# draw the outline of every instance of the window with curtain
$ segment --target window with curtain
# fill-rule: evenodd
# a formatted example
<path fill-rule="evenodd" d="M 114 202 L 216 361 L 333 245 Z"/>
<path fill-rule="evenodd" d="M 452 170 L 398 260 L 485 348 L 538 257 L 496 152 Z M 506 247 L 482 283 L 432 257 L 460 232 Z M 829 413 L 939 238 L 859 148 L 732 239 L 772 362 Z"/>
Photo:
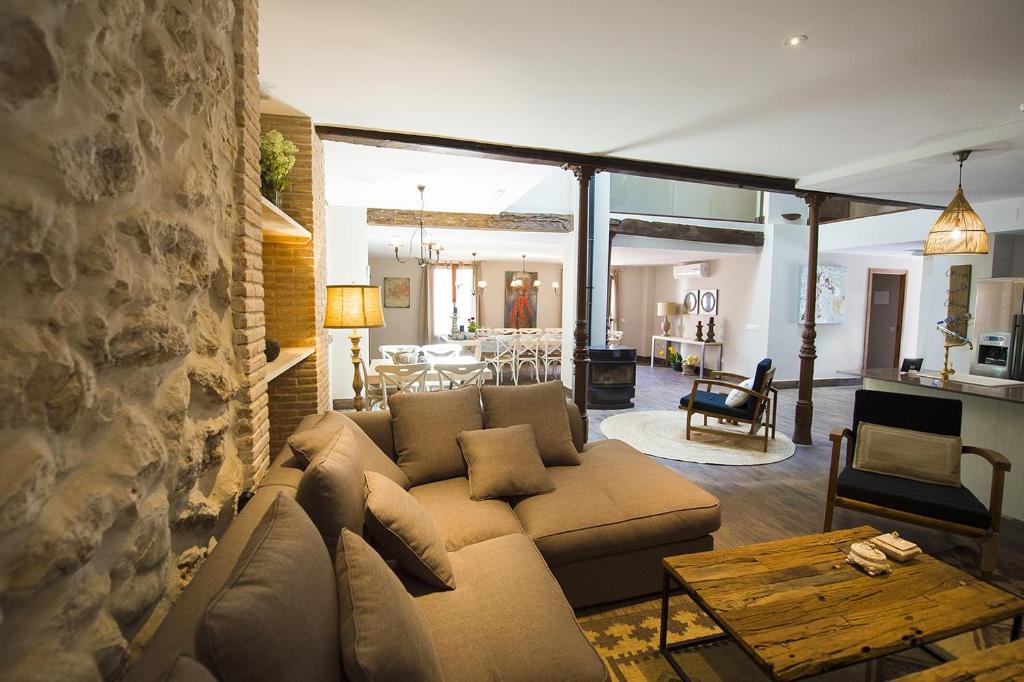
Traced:
<path fill-rule="evenodd" d="M 446 334 L 451 330 L 453 309 L 457 312 L 457 325 L 465 328 L 470 317 L 475 317 L 474 276 L 472 266 L 436 266 L 433 270 L 432 294 L 433 300 L 433 328 L 438 336 Z"/>

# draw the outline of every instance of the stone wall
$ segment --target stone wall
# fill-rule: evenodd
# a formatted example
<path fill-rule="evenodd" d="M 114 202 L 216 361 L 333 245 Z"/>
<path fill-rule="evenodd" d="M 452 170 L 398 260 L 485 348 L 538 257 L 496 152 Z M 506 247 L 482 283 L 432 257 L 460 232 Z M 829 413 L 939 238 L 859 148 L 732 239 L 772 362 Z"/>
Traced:
<path fill-rule="evenodd" d="M 268 243 L 264 245 L 264 265 L 267 337 L 276 341 L 283 347 L 295 346 L 316 347 L 315 353 L 271 382 L 269 388 L 270 447 L 273 453 L 281 447 L 303 416 L 328 409 L 328 337 L 323 328 L 325 306 L 326 206 L 324 191 L 324 159 L 322 142 L 316 134 L 311 120 L 307 117 L 264 114 L 260 118 L 262 131 L 276 130 L 298 146 L 295 164 L 289 176 L 289 186 L 282 192 L 280 207 L 314 236 L 307 244 Z"/>
<path fill-rule="evenodd" d="M 117 677 L 134 645 L 142 642 L 204 557 L 232 512 L 236 496 L 258 476 L 268 458 L 256 162 L 258 158 L 256 4 L 254 0 L 149 0 L 145 3 L 10 1 L 0 13 L 0 237 L 0 452 L 0 679 L 73 680 Z"/>

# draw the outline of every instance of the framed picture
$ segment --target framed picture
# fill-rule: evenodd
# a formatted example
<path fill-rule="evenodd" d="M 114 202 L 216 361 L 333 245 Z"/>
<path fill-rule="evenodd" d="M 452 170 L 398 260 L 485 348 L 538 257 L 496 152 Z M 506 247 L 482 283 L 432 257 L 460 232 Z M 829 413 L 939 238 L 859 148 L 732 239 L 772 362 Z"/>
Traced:
<path fill-rule="evenodd" d="M 385 308 L 410 308 L 411 279 L 408 277 L 385 277 L 383 281 L 383 304 Z"/>
<path fill-rule="evenodd" d="M 504 303 L 504 321 L 505 327 L 518 329 L 523 328 L 533 328 L 537 326 L 537 287 L 532 285 L 537 279 L 538 272 L 506 271 L 505 276 Z M 515 288 L 512 285 L 513 281 L 519 279 L 519 287 Z"/>
<path fill-rule="evenodd" d="M 705 315 L 718 315 L 718 289 L 702 289 L 699 293 L 700 314 Z"/>
<path fill-rule="evenodd" d="M 845 315 L 847 266 L 819 265 L 817 269 L 815 286 L 816 296 L 815 316 L 814 320 L 815 324 L 838 324 L 843 322 Z M 802 323 L 805 317 L 807 304 L 806 295 L 808 281 L 808 270 L 806 266 L 802 266 L 800 271 L 798 321 Z"/>
<path fill-rule="evenodd" d="M 699 290 L 689 290 L 684 293 L 682 301 L 680 305 L 680 314 L 695 314 L 699 313 Z"/>

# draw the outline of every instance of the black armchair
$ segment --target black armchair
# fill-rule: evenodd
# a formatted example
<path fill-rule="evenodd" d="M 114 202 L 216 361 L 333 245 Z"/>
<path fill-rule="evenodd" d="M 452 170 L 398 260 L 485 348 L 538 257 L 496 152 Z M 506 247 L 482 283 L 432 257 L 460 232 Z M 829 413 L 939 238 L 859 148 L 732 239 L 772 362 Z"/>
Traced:
<path fill-rule="evenodd" d="M 766 358 L 759 362 L 750 389 L 738 384 L 747 377 L 721 372 L 714 372 L 710 379 L 698 379 L 694 382 L 692 391 L 680 399 L 680 409 L 687 410 L 686 438 L 690 439 L 691 431 L 713 433 L 718 430 L 708 425 L 708 417 L 716 418 L 721 422 L 750 424 L 749 432 L 743 436 L 761 440 L 762 450 L 767 452 L 768 437 L 775 438 L 775 415 L 777 407 L 777 391 L 771 386 L 775 372 L 771 360 Z M 735 407 L 726 404 L 727 391 L 737 390 L 748 395 L 743 406 Z M 696 426 L 691 423 L 695 414 L 703 415 L 703 426 Z M 718 380 L 726 377 L 738 380 L 734 383 Z M 726 389 L 726 393 L 713 391 L 715 387 Z M 708 390 L 698 390 L 705 385 Z M 763 433 L 759 433 L 763 426 Z"/>
<path fill-rule="evenodd" d="M 992 466 L 992 481 L 988 507 L 964 486 L 952 487 L 854 469 L 853 462 L 858 425 L 863 422 L 947 436 L 961 436 L 962 403 L 957 400 L 859 389 L 856 393 L 852 428 L 838 428 L 831 432 L 832 452 L 824 524 L 825 533 L 832 529 L 834 510 L 837 506 L 977 539 L 982 548 L 981 569 L 983 579 L 990 579 L 997 563 L 1004 480 L 1011 463 L 999 452 L 966 445 L 961 448 L 963 454 L 980 456 Z M 844 439 L 847 443 L 845 467 L 840 472 L 840 456 Z"/>

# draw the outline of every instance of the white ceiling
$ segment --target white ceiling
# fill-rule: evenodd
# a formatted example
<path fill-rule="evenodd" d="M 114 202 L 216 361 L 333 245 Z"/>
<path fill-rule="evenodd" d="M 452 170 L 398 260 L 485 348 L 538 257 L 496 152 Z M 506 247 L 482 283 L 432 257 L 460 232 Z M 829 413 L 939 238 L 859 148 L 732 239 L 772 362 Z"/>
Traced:
<path fill-rule="evenodd" d="M 444 247 L 443 259 L 469 261 L 474 250 L 478 260 L 518 260 L 524 253 L 529 261 L 552 263 L 562 262 L 564 250 L 570 235 L 563 233 L 519 233 L 506 231 L 492 232 L 480 230 L 432 229 L 428 227 L 425 233 Z M 416 238 L 414 253 L 418 253 L 418 236 L 415 228 L 370 226 L 368 230 L 368 247 L 370 257 L 393 257 L 393 249 L 388 242 L 394 237 L 401 237 L 403 244 L 400 253 L 403 258 L 407 255 L 411 238 Z"/>
<path fill-rule="evenodd" d="M 328 204 L 335 205 L 403 209 L 420 209 L 420 197 L 416 185 L 425 184 L 424 200 L 425 210 L 495 214 L 503 211 L 550 175 L 563 171 L 549 166 L 504 162 L 485 159 L 329 142 L 325 144 L 326 192 Z"/>
<path fill-rule="evenodd" d="M 1020 0 L 859 0 L 813 0 L 704 2 L 657 0 L 643 4 L 592 0 L 583 12 L 577 3 L 527 0 L 511 3 L 320 0 L 262 0 L 260 28 L 261 79 L 267 92 L 312 116 L 317 123 L 396 130 L 654 160 L 793 177 L 807 187 L 945 204 L 956 177 L 950 151 L 967 146 L 992 150 L 969 162 L 964 184 L 974 202 L 1024 193 L 1024 3 Z M 809 35 L 807 43 L 796 49 L 782 45 L 795 32 Z"/>

